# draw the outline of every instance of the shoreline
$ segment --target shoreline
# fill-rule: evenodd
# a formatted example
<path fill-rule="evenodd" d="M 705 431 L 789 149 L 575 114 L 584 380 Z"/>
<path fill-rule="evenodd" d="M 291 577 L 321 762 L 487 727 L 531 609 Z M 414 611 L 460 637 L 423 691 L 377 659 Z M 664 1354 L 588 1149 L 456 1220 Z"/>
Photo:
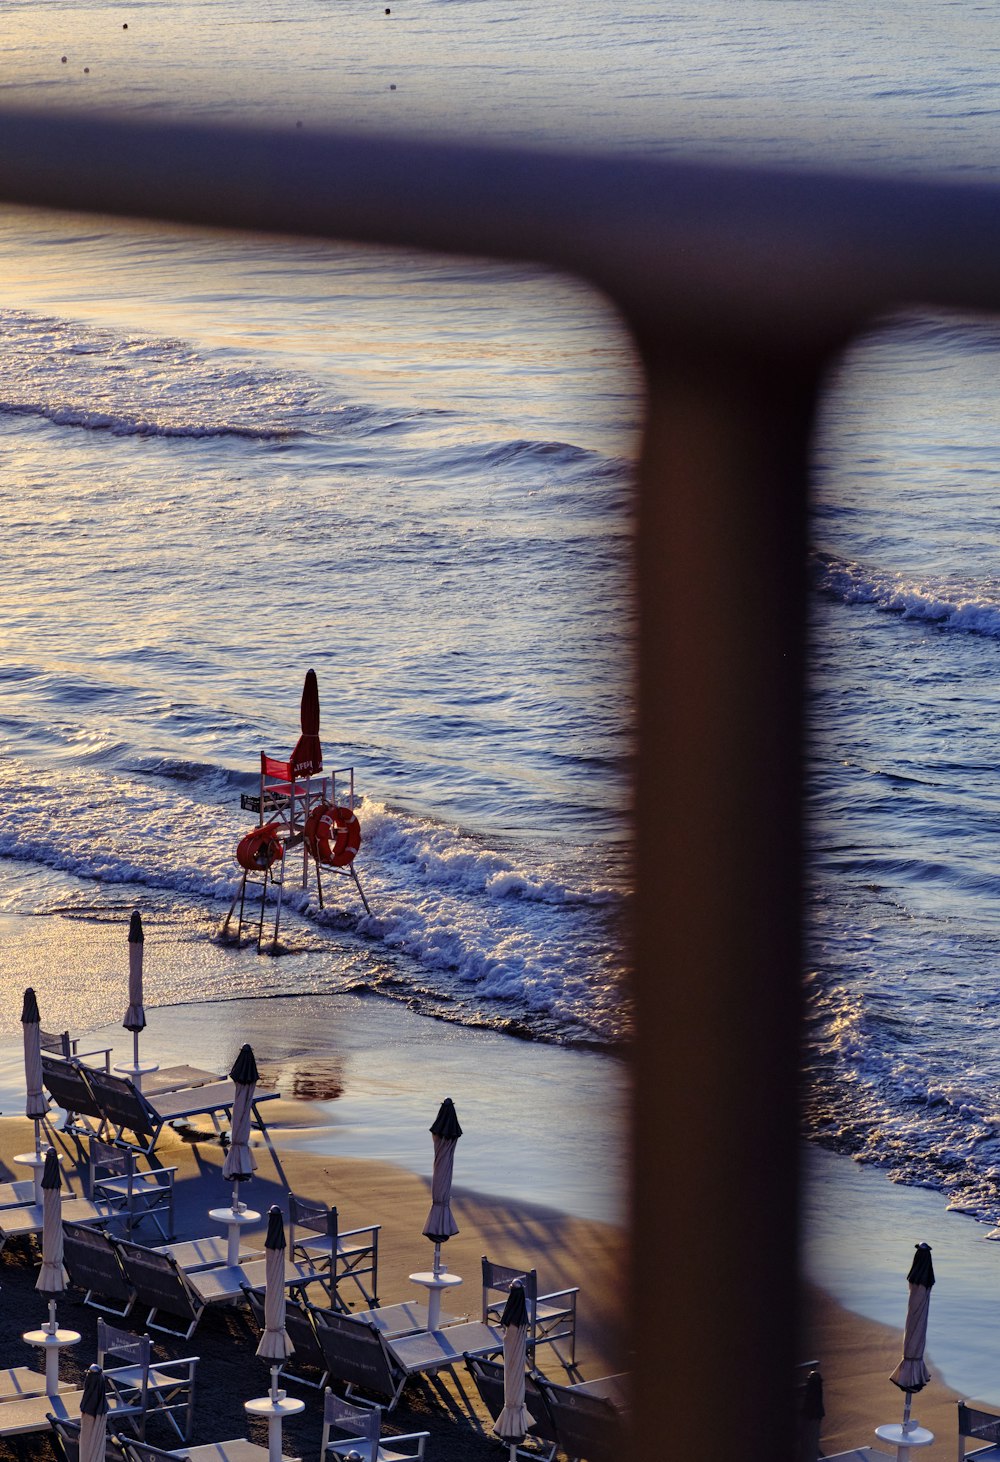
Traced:
<path fill-rule="evenodd" d="M 377 1159 L 428 1178 L 434 1149 L 428 1132 L 443 1096 L 453 1097 L 464 1133 L 456 1154 L 455 1182 L 470 1191 L 535 1204 L 575 1217 L 624 1225 L 627 1196 L 627 1072 L 623 1062 L 605 1055 L 515 1040 L 498 1033 L 442 1022 L 375 995 L 337 992 L 275 999 L 266 995 L 148 1008 L 140 1055 L 165 1065 L 182 1061 L 226 1073 L 244 1041 L 253 1046 L 264 1083 L 281 1091 L 292 1114 L 281 1141 L 321 1156 Z M 0 1113 L 24 1111 L 23 1045 L 19 1032 L 0 1041 Z M 131 1061 L 132 1037 L 117 1023 L 88 1030 L 84 1050 L 111 1045 L 113 1064 Z M 44 1028 L 51 1029 L 42 1006 Z"/>

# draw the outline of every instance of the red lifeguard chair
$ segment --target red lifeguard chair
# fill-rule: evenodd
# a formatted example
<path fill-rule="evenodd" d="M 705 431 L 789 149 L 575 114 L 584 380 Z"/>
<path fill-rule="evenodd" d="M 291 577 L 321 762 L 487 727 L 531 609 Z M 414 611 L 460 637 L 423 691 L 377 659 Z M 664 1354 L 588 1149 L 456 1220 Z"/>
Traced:
<path fill-rule="evenodd" d="M 221 936 L 225 937 L 238 900 L 240 909 L 236 942 L 241 945 L 248 878 L 261 873 L 261 899 L 257 944 L 260 951 L 268 883 L 278 889 L 272 950 L 277 944 L 284 888 L 292 852 L 302 846 L 302 889 L 308 887 L 310 862 L 315 869 L 319 908 L 324 908 L 321 868 L 352 879 L 367 914 L 372 913 L 353 862 L 363 840 L 355 809 L 354 767 L 346 767 L 323 774 L 322 751 L 319 739 L 319 697 L 315 672 L 310 669 L 305 678 L 300 715 L 302 733 L 290 757 L 283 761 L 261 752 L 259 796 L 241 798 L 241 807 L 258 812 L 259 824 L 238 842 L 234 856 L 242 871 L 241 886 L 222 925 Z"/>

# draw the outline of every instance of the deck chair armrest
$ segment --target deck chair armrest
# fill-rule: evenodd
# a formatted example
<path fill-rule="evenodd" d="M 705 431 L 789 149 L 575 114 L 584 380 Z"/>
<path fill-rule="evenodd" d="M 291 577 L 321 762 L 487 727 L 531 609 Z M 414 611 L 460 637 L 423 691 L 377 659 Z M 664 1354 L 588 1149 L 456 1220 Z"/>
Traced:
<path fill-rule="evenodd" d="M 76 1062 L 82 1062 L 94 1056 L 104 1057 L 103 1063 L 105 1071 L 110 1071 L 110 1058 L 113 1048 L 97 1048 L 93 1050 L 80 1052 L 79 1047 L 81 1038 L 75 1038 L 70 1041 L 70 1058 Z"/>
<path fill-rule="evenodd" d="M 422 1439 L 426 1439 L 430 1437 L 429 1431 L 415 1432 L 417 1433 L 387 1435 L 386 1439 L 394 1446 L 398 1443 L 413 1441 Z"/>
<path fill-rule="evenodd" d="M 187 1357 L 171 1359 L 163 1361 L 151 1360 L 151 1370 L 158 1372 L 165 1372 L 180 1368 L 186 1368 L 189 1377 L 194 1375 L 200 1356 Z"/>
<path fill-rule="evenodd" d="M 374 1236 L 381 1230 L 381 1224 L 376 1224 L 353 1229 L 338 1231 L 338 1242 L 345 1239 L 354 1237 L 361 1234 L 371 1234 L 374 1242 Z"/>
<path fill-rule="evenodd" d="M 538 1295 L 536 1302 L 538 1304 L 545 1302 L 562 1301 L 572 1297 L 573 1306 L 575 1307 L 576 1297 L 580 1291 L 579 1286 L 574 1286 L 558 1291 Z"/>

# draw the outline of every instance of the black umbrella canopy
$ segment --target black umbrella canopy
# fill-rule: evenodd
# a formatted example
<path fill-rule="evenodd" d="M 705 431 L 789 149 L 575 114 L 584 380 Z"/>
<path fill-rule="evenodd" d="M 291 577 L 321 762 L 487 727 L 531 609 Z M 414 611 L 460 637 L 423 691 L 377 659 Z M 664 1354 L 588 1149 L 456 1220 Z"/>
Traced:
<path fill-rule="evenodd" d="M 265 1240 L 265 1247 L 272 1250 L 284 1250 L 286 1246 L 283 1218 L 281 1210 L 274 1204 L 269 1210 L 267 1234 Z"/>
<path fill-rule="evenodd" d="M 936 1283 L 931 1256 L 931 1247 L 925 1243 L 921 1243 L 916 1246 L 914 1258 L 909 1272 L 907 1276 L 907 1282 L 911 1284 L 920 1285 L 929 1290 Z"/>
<path fill-rule="evenodd" d="M 133 943 L 142 943 L 144 940 L 144 934 L 142 924 L 141 915 L 139 911 L 135 909 L 130 916 L 130 925 L 128 937 L 128 942 Z"/>
<path fill-rule="evenodd" d="M 22 1024 L 40 1024 L 41 1018 L 34 988 L 28 987 L 24 992 L 21 1019 Z"/>
<path fill-rule="evenodd" d="M 105 1379 L 102 1369 L 96 1364 L 90 1367 L 86 1374 L 80 1405 L 81 1412 L 92 1417 L 98 1417 L 107 1412 L 107 1401 Z"/>
<path fill-rule="evenodd" d="M 61 1189 L 61 1173 L 58 1158 L 54 1149 L 50 1147 L 46 1153 L 41 1183 L 42 1189 Z"/>
<path fill-rule="evenodd" d="M 520 1284 L 514 1284 L 510 1288 L 503 1312 L 500 1318 L 500 1324 L 503 1329 L 511 1325 L 526 1326 L 528 1322 L 528 1315 L 524 1287 Z"/>
<path fill-rule="evenodd" d="M 432 1136 L 439 1137 L 447 1140 L 456 1141 L 462 1136 L 462 1132 L 452 1098 L 445 1098 L 442 1102 L 433 1125 L 429 1130 Z"/>
<path fill-rule="evenodd" d="M 252 1048 L 249 1044 L 243 1044 L 229 1073 L 230 1079 L 237 1084 L 247 1086 L 255 1084 L 260 1078 Z"/>

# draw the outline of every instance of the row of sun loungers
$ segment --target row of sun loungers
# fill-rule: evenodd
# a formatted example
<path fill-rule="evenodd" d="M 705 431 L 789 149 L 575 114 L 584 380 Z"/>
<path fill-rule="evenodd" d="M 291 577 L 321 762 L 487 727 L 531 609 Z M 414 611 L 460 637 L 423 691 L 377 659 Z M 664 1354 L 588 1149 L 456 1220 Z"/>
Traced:
<path fill-rule="evenodd" d="M 208 1462 L 265 1462 L 269 1451 L 242 1439 L 164 1452 L 146 1442 L 145 1419 L 158 1415 L 183 1443 L 191 1436 L 197 1359 L 153 1364 L 149 1334 L 135 1335 L 112 1327 L 105 1314 L 172 1337 L 191 1337 L 208 1308 L 246 1304 L 263 1332 L 266 1258 L 254 1240 L 241 1236 L 235 1265 L 222 1235 L 174 1242 L 174 1169 L 157 1164 L 154 1151 L 165 1126 L 209 1116 L 217 1133 L 232 1119 L 236 1084 L 185 1065 L 154 1073 L 141 1090 L 107 1066 L 87 1067 L 63 1038 L 42 1056 L 45 1087 L 66 1115 L 63 1130 L 75 1138 L 81 1159 L 87 1142 L 87 1197 L 65 1194 L 62 1203 L 65 1268 L 87 1304 L 101 1310 L 98 1362 L 106 1375 L 112 1462 L 156 1462 L 170 1456 Z M 604 1435 L 616 1436 L 621 1397 L 579 1381 L 575 1353 L 577 1290 L 539 1296 L 536 1274 L 484 1260 L 481 1314 L 441 1314 L 431 1331 L 427 1304 L 414 1300 L 381 1306 L 378 1293 L 379 1224 L 341 1232 L 336 1209 L 289 1194 L 285 1326 L 295 1350 L 280 1377 L 325 1391 L 322 1460 L 352 1451 L 372 1462 L 424 1457 L 427 1433 L 381 1439 L 381 1414 L 394 1410 L 408 1382 L 417 1377 L 439 1384 L 445 1374 L 468 1405 L 459 1372 L 473 1378 L 485 1405 L 496 1415 L 503 1403 L 501 1312 L 512 1284 L 523 1286 L 529 1316 L 528 1365 L 543 1347 L 563 1364 L 570 1384 L 555 1388 L 539 1374 L 529 1395 L 535 1451 L 553 1458 L 558 1444 L 573 1458 L 611 1462 Z M 77 1462 L 81 1390 L 64 1385 L 46 1395 L 46 1377 L 23 1367 L 0 1373 L 0 1438 L 52 1427 L 64 1462 Z M 32 1181 L 0 1185 L 0 1244 L 41 1234 L 42 1215 Z M 142 1224 L 155 1230 L 162 1244 L 135 1243 L 132 1232 Z M 252 1114 L 267 1137 L 257 1104 L 276 1094 L 262 1093 L 255 1100 Z M 577 1435 L 561 1413 L 578 1418 Z"/>
<path fill-rule="evenodd" d="M 63 1130 L 101 1139 L 146 1156 L 153 1154 L 164 1127 L 207 1115 L 221 1135 L 220 1116 L 230 1121 L 237 1088 L 231 1080 L 188 1066 L 169 1067 L 148 1078 L 141 1092 L 128 1077 L 43 1053 L 42 1068 L 44 1085 L 54 1102 L 67 1113 Z M 266 1131 L 258 1106 L 279 1094 L 256 1091 L 252 1104 L 253 1117 L 261 1131 Z"/>

